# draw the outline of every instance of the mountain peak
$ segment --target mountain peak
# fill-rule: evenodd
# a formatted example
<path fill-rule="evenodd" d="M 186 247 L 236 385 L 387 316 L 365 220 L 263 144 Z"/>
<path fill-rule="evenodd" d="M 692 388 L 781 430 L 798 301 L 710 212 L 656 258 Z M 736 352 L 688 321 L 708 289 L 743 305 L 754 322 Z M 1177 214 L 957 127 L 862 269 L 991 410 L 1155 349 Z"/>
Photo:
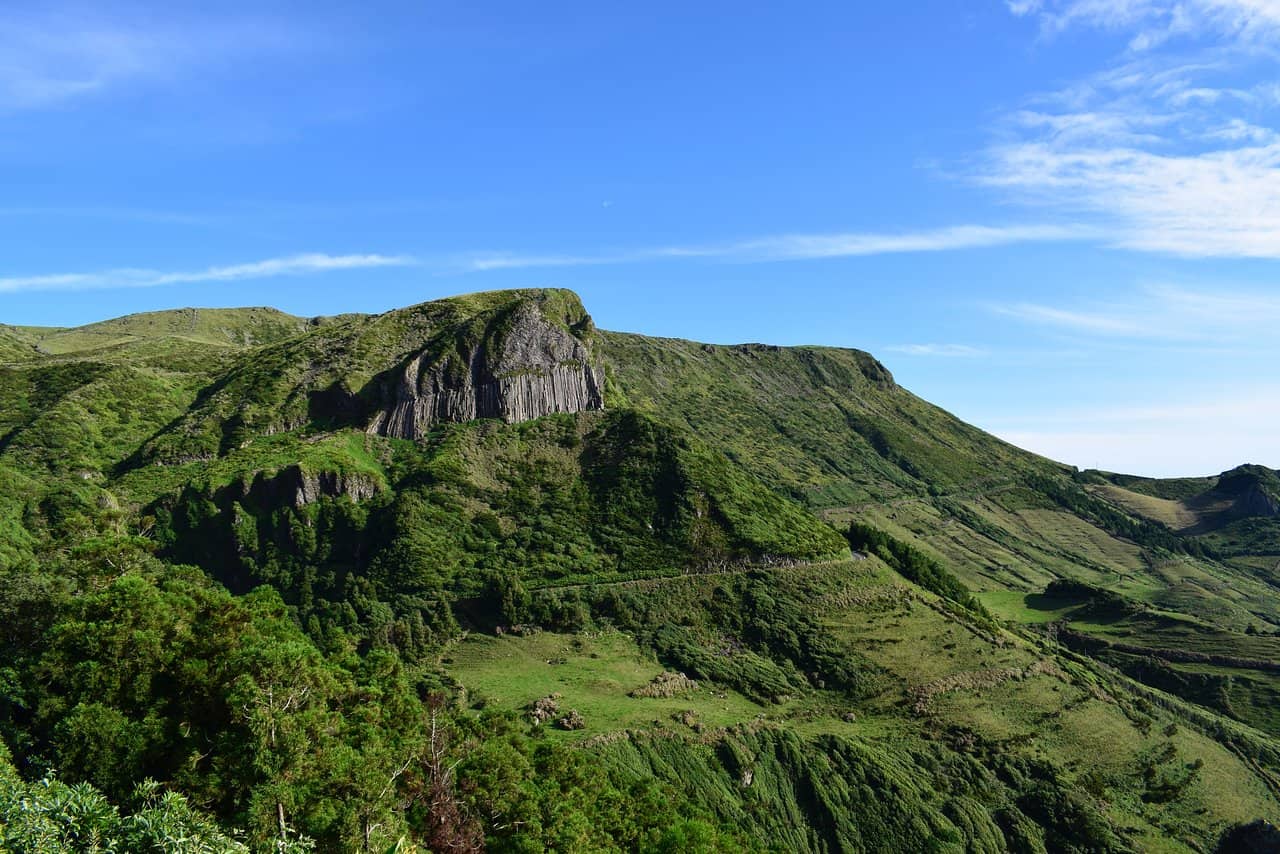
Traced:
<path fill-rule="evenodd" d="M 570 413 L 603 409 L 603 372 L 593 348 L 594 324 L 575 293 L 560 289 L 481 293 L 448 301 L 470 308 L 481 306 L 481 311 L 449 331 L 431 339 L 392 374 L 394 382 L 384 384 L 379 410 L 368 427 L 369 433 L 413 439 L 420 438 L 434 423 L 467 421 L 490 416 L 512 423 L 530 420 L 552 413 Z"/>

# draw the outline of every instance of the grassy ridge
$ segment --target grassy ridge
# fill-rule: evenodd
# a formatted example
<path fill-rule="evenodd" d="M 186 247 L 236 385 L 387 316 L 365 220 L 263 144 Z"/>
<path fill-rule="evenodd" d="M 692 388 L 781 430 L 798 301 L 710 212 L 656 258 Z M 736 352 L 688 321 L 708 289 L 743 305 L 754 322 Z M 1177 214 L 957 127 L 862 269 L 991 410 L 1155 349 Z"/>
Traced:
<path fill-rule="evenodd" d="M 617 333 L 604 333 L 605 351 L 612 364 L 613 376 L 628 403 L 692 430 L 720 452 L 778 488 L 788 490 L 820 509 L 940 492 L 984 489 L 1028 471 L 1059 470 L 1047 461 L 1017 449 L 954 418 L 903 390 L 874 358 L 861 351 L 811 347 L 785 348 L 759 345 L 719 346 Z"/>
<path fill-rule="evenodd" d="M 136 314 L 73 328 L 22 328 L 19 335 L 42 353 L 56 355 L 79 354 L 145 340 L 170 339 L 226 347 L 253 347 L 299 335 L 320 322 L 295 317 L 271 308 L 213 309 L 182 309 Z"/>

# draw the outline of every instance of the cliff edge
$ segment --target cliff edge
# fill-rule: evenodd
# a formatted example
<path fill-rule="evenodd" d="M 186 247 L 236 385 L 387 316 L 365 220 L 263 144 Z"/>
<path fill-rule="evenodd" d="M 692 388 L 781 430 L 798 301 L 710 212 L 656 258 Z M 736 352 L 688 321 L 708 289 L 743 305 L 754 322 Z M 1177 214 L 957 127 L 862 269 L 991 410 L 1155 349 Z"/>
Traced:
<path fill-rule="evenodd" d="M 594 325 L 575 297 L 573 306 L 561 306 L 560 316 L 548 317 L 546 301 L 526 298 L 484 324 L 483 329 L 461 328 L 449 346 L 430 345 L 413 355 L 396 373 L 390 388 L 384 388 L 382 405 L 366 429 L 372 434 L 409 439 L 420 439 L 433 425 L 443 422 L 464 422 L 479 418 L 498 418 L 513 424 L 555 413 L 571 413 L 604 409 L 603 373 L 593 347 Z"/>

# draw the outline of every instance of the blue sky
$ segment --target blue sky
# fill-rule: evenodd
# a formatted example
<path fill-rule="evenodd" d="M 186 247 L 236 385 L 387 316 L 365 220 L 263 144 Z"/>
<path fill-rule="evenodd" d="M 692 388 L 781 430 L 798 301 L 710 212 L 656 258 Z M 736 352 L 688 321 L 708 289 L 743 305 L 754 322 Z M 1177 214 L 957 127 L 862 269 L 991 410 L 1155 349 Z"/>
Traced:
<path fill-rule="evenodd" d="M 920 0 L 892 3 L 587 3 L 250 3 L 196 4 L 8 0 L 0 13 L 0 322 L 67 326 L 135 311 L 186 306 L 272 305 L 302 315 L 384 310 L 462 291 L 555 285 L 577 289 L 602 327 L 725 342 L 817 343 L 870 349 L 913 391 L 1016 443 L 1073 464 L 1160 475 L 1214 473 L 1248 460 L 1280 467 L 1280 343 L 1280 74 L 1280 0 Z"/>

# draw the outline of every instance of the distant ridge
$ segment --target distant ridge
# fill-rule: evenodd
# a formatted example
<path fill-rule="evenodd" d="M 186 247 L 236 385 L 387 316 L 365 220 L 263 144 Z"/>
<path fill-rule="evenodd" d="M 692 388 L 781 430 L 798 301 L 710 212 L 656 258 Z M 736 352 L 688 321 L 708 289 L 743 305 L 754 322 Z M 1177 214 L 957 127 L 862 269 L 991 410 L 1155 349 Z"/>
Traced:
<path fill-rule="evenodd" d="M 132 314 L 75 327 L 26 327 L 0 326 L 0 357 L 14 351 L 4 344 L 6 340 L 21 342 L 44 354 L 61 355 L 80 353 L 143 341 L 171 338 L 215 346 L 240 348 L 264 345 L 295 336 L 333 319 L 330 318 L 300 318 L 270 307 L 226 308 L 186 308 Z"/>

